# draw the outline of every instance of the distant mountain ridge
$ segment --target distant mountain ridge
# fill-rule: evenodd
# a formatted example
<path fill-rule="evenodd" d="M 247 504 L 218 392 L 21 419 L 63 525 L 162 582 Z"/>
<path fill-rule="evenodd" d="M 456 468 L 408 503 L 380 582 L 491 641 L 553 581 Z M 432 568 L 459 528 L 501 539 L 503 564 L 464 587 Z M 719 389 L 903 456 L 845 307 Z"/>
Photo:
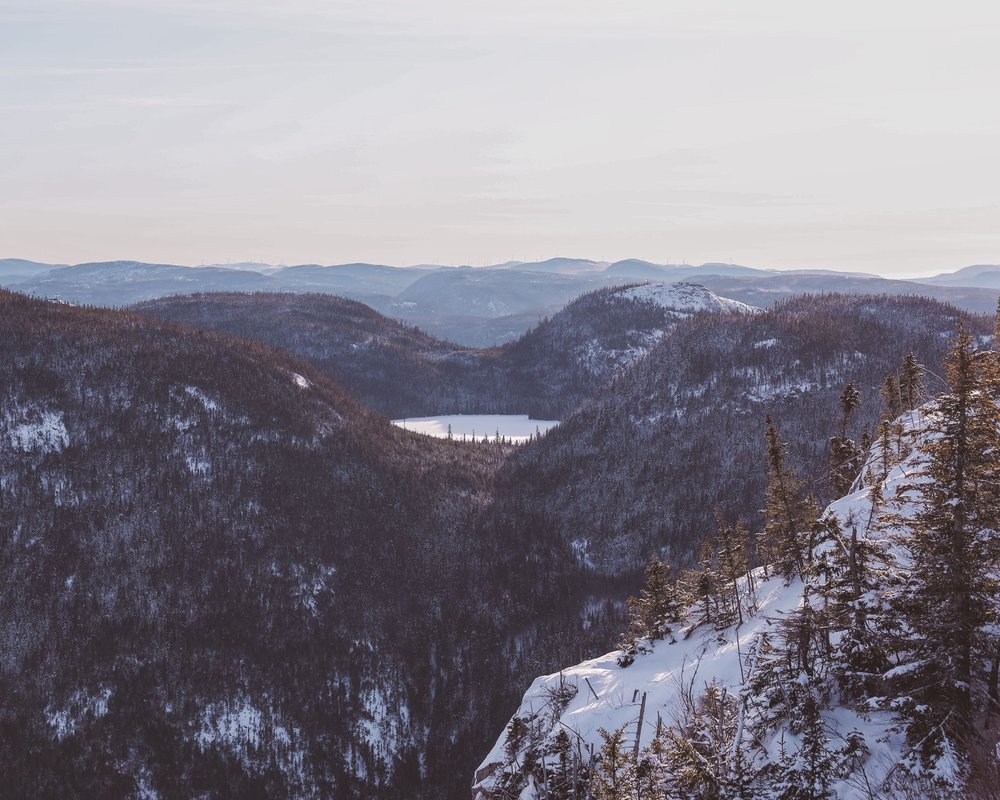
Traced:
<path fill-rule="evenodd" d="M 434 336 L 468 346 L 482 347 L 509 343 L 578 296 L 596 289 L 646 280 L 665 282 L 694 281 L 724 296 L 762 307 L 799 294 L 828 292 L 927 296 L 976 313 L 993 312 L 1000 290 L 1000 268 L 983 265 L 928 279 L 898 280 L 873 275 L 822 270 L 772 270 L 719 262 L 697 265 L 658 264 L 634 258 L 609 262 L 562 257 L 534 262 L 511 262 L 485 267 L 426 265 L 407 267 L 362 263 L 333 265 L 309 264 L 276 267 L 251 263 L 197 267 L 125 261 L 47 266 L 14 259 L 0 261 L 0 286 L 32 295 L 84 304 L 117 307 L 173 295 L 210 292 L 258 291 L 277 292 L 321 292 L 355 299 Z"/>

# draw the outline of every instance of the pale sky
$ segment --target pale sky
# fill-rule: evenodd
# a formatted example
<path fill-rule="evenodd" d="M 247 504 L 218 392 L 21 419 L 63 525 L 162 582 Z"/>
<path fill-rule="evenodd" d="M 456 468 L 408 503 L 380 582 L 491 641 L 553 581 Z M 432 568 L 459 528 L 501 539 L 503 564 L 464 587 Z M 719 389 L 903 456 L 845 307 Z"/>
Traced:
<path fill-rule="evenodd" d="M 629 1 L 325 0 L 0 0 L 0 256 L 66 262 L 123 258 L 192 264 L 246 259 L 273 262 L 483 263 L 564 255 L 606 260 L 636 257 L 658 262 L 731 261 L 765 267 L 826 267 L 911 276 L 1000 260 L 1000 7 L 996 2 Z"/>

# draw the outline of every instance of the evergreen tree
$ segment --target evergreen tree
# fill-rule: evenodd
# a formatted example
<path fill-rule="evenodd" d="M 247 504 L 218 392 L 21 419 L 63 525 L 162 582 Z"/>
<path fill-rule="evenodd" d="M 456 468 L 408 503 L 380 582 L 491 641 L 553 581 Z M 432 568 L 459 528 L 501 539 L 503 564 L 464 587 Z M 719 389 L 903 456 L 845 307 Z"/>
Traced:
<path fill-rule="evenodd" d="M 898 451 L 894 444 L 893 433 L 893 423 L 883 418 L 877 429 L 877 437 L 873 445 L 875 452 L 874 469 L 869 469 L 865 477 L 865 485 L 881 487 L 892 469 L 900 460 Z"/>
<path fill-rule="evenodd" d="M 629 626 L 619 646 L 623 654 L 619 659 L 620 665 L 625 666 L 632 663 L 636 654 L 644 651 L 640 640 L 658 640 L 672 637 L 672 625 L 679 621 L 682 603 L 676 580 L 671 576 L 671 565 L 654 557 L 647 565 L 645 572 L 646 582 L 638 598 L 629 597 L 627 601 L 629 613 Z"/>
<path fill-rule="evenodd" d="M 727 591 L 731 590 L 730 603 L 739 623 L 743 623 L 743 604 L 738 581 L 749 574 L 748 561 L 749 533 L 742 519 L 738 520 L 735 526 L 726 525 L 720 509 L 716 509 L 716 515 L 718 526 L 717 540 L 718 544 L 718 566 L 720 579 Z M 752 585 L 748 579 L 746 595 L 751 598 Z"/>
<path fill-rule="evenodd" d="M 712 605 L 718 606 L 718 580 L 713 565 L 715 558 L 714 546 L 709 539 L 702 544 L 698 570 L 693 573 L 692 596 L 702 603 L 705 622 L 712 622 Z"/>
<path fill-rule="evenodd" d="M 838 497 L 848 494 L 854 481 L 862 467 L 865 452 L 850 438 L 832 437 L 829 442 L 829 479 L 832 492 L 834 496 Z"/>
<path fill-rule="evenodd" d="M 547 786 L 548 791 L 547 800 L 572 800 L 577 796 L 577 770 L 572 747 L 572 743 L 566 730 L 560 729 L 554 738 L 552 753 L 555 757 L 556 764 L 548 777 Z"/>
<path fill-rule="evenodd" d="M 961 326 L 946 366 L 949 391 L 938 399 L 937 409 L 930 423 L 931 436 L 920 446 L 926 462 L 909 490 L 916 495 L 916 513 L 909 523 L 910 533 L 901 543 L 909 552 L 905 583 L 895 605 L 908 627 L 903 644 L 910 658 L 895 671 L 898 692 L 907 697 L 906 726 L 910 744 L 917 746 L 923 767 L 931 767 L 944 755 L 967 743 L 973 730 L 973 687 L 980 671 L 974 666 L 983 643 L 983 626 L 991 618 L 994 591 L 991 564 L 995 563 L 1000 445 L 997 408 L 989 396 L 982 372 L 983 362 L 975 357 L 971 335 Z"/>
<path fill-rule="evenodd" d="M 899 389 L 901 403 L 903 410 L 911 410 L 923 403 L 925 391 L 923 381 L 924 367 L 917 360 L 914 354 L 911 350 L 906 356 L 900 368 Z"/>
<path fill-rule="evenodd" d="M 859 407 L 861 399 L 860 393 L 855 385 L 849 382 L 845 387 L 839 398 L 839 402 L 842 414 L 840 438 L 846 438 L 851 419 L 854 411 Z"/>
<path fill-rule="evenodd" d="M 590 790 L 593 800 L 635 800 L 637 784 L 636 760 L 625 741 L 624 727 L 609 733 L 601 727 L 599 733 L 603 741 L 596 768 L 591 778 Z"/>
<path fill-rule="evenodd" d="M 867 454 L 869 451 L 873 441 L 871 431 L 867 422 L 863 428 L 859 444 L 862 454 Z"/>
<path fill-rule="evenodd" d="M 882 485 L 877 483 L 870 491 L 873 511 L 866 528 L 860 530 L 857 520 L 848 518 L 848 531 L 842 529 L 835 518 L 830 518 L 832 545 L 830 549 L 830 578 L 822 588 L 827 607 L 825 616 L 829 630 L 840 632 L 832 660 L 832 667 L 845 698 L 864 696 L 872 687 L 877 677 L 883 674 L 888 665 L 885 645 L 870 619 L 871 613 L 880 614 L 879 606 L 872 607 L 870 596 L 884 583 L 886 554 L 870 534 L 873 520 L 881 505 Z"/>
<path fill-rule="evenodd" d="M 830 462 L 829 475 L 831 487 L 835 496 L 847 494 L 863 464 L 864 452 L 853 439 L 848 437 L 848 429 L 854 412 L 860 404 L 860 393 L 854 383 L 847 383 L 840 397 L 841 421 L 839 436 L 832 437 L 829 442 L 829 456 Z"/>
<path fill-rule="evenodd" d="M 814 501 L 803 494 L 803 485 L 791 468 L 786 465 L 787 447 L 780 439 L 777 428 L 768 416 L 766 437 L 769 478 L 766 495 L 766 505 L 762 512 L 765 518 L 764 528 L 759 538 L 759 550 L 764 561 L 773 563 L 778 573 L 789 579 L 797 572 L 800 576 L 804 571 L 804 540 L 819 512 Z"/>
<path fill-rule="evenodd" d="M 525 720 L 519 716 L 514 716 L 508 726 L 506 734 L 505 751 L 509 764 L 517 761 L 528 738 L 529 734 L 529 729 Z"/>
<path fill-rule="evenodd" d="M 830 746 L 830 739 L 825 730 L 820 710 L 818 691 L 806 677 L 802 675 L 800 690 L 797 695 L 800 699 L 790 726 L 792 730 L 800 735 L 800 746 L 792 753 L 787 753 L 778 766 L 777 797 L 781 800 L 826 800 L 832 796 L 831 786 L 836 776 L 836 758 Z"/>
<path fill-rule="evenodd" d="M 902 410 L 902 403 L 900 395 L 899 385 L 894 374 L 890 374 L 885 379 L 880 391 L 880 394 L 885 404 L 883 415 L 887 419 L 892 420 L 896 419 L 900 414 Z"/>
<path fill-rule="evenodd" d="M 688 689 L 682 692 L 682 717 L 675 726 L 660 732 L 644 753 L 644 760 L 650 764 L 643 774 L 644 800 L 652 798 L 670 800 L 723 800 L 742 796 L 731 790 L 751 783 L 753 771 L 743 752 L 742 742 L 737 741 L 742 731 L 739 705 L 736 699 L 716 682 L 707 684 L 703 693 L 696 698 Z"/>

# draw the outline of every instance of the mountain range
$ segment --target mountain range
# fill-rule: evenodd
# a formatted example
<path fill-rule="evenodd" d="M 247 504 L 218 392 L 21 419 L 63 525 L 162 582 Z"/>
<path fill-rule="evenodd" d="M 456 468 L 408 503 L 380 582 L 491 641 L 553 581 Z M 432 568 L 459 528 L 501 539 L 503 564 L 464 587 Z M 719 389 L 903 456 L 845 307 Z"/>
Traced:
<path fill-rule="evenodd" d="M 125 261 L 64 265 L 47 265 L 15 259 L 0 260 L 0 285 L 26 294 L 84 304 L 118 307 L 163 297 L 203 292 L 282 292 L 334 294 L 363 302 L 382 313 L 444 340 L 480 348 L 511 342 L 575 298 L 596 289 L 640 281 L 667 282 L 694 281 L 724 296 L 762 307 L 800 294 L 831 292 L 929 296 L 975 313 L 992 313 L 1000 293 L 1000 268 L 988 266 L 969 267 L 930 278 L 902 280 L 828 270 L 768 270 L 733 264 L 671 265 L 628 259 L 611 263 L 584 259 L 556 258 L 537 262 L 512 262 L 486 267 L 448 267 L 433 265 L 405 267 L 371 264 L 273 266 L 251 263 L 223 266 L 193 267 Z"/>

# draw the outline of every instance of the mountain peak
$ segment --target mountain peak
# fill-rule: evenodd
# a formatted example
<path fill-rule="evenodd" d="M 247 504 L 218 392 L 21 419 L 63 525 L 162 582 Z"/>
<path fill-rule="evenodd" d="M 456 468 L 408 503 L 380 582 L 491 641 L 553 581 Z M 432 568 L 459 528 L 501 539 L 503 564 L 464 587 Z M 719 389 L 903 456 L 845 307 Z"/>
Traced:
<path fill-rule="evenodd" d="M 714 311 L 734 313 L 758 313 L 760 309 L 742 302 L 720 296 L 700 284 L 682 281 L 674 283 L 651 282 L 623 289 L 619 293 L 622 297 L 639 302 L 650 303 L 671 311 L 687 314 L 708 311 Z"/>

